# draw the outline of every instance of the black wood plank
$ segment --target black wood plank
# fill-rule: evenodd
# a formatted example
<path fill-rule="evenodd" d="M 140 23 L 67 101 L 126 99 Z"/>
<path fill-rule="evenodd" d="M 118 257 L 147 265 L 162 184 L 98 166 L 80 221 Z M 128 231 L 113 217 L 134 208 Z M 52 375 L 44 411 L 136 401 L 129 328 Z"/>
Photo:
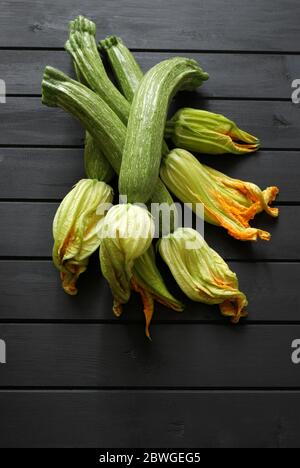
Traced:
<path fill-rule="evenodd" d="M 282 98 L 291 99 L 291 81 L 300 75 L 300 55 L 273 55 L 209 53 L 186 53 L 142 52 L 134 52 L 135 56 L 144 71 L 148 69 L 160 61 L 175 55 L 185 55 L 198 61 L 204 69 L 210 73 L 210 79 L 206 84 L 202 94 L 208 97 L 263 98 Z M 13 50 L 0 50 L 0 77 L 7 83 L 7 94 L 41 94 L 41 78 L 46 65 L 54 66 L 73 76 L 73 67 L 69 56 L 65 51 Z M 255 78 L 252 76 L 255 69 Z"/>
<path fill-rule="evenodd" d="M 202 158 L 208 163 L 235 176 L 265 185 L 273 183 L 282 186 L 280 202 L 299 202 L 297 159 L 299 146 L 299 106 L 286 102 L 211 100 L 206 98 L 288 99 L 291 93 L 291 81 L 299 75 L 299 56 L 282 53 L 299 51 L 300 30 L 298 23 L 300 4 L 294 0 L 255 0 L 246 4 L 233 0 L 226 5 L 220 0 L 201 2 L 195 0 L 164 2 L 87 0 L 83 11 L 74 0 L 48 2 L 31 0 L 25 2 L 4 2 L 0 19 L 0 47 L 21 47 L 25 50 L 0 50 L 0 78 L 6 81 L 8 93 L 12 95 L 40 94 L 41 70 L 47 62 L 70 73 L 70 60 L 63 50 L 31 51 L 25 47 L 62 48 L 67 36 L 67 22 L 79 13 L 90 15 L 96 22 L 101 36 L 114 33 L 122 36 L 131 48 L 190 51 L 184 54 L 198 59 L 211 74 L 211 79 L 197 95 L 181 94 L 171 109 L 190 104 L 226 114 L 247 130 L 261 137 L 264 148 L 285 150 L 275 152 L 265 151 L 241 161 L 237 158 Z M 180 315 L 158 306 L 152 330 L 152 344 L 145 338 L 142 313 L 138 298 L 134 297 L 119 324 L 111 315 L 111 294 L 99 273 L 96 255 L 91 270 L 80 280 L 80 295 L 76 298 L 67 297 L 61 290 L 57 272 L 49 261 L 0 261 L 0 320 L 66 320 L 112 320 L 112 324 L 17 324 L 1 323 L 0 339 L 6 339 L 8 363 L 0 367 L 0 386 L 25 387 L 197 387 L 300 388 L 299 367 L 291 363 L 291 342 L 300 336 L 300 325 L 282 324 L 250 324 L 235 327 L 221 323 L 217 308 L 188 303 L 186 313 Z M 280 447 L 299 446 L 299 391 L 254 391 L 98 391 L 0 391 L 0 446 L 74 446 L 257 447 Z M 281 263 L 273 260 L 300 260 L 298 233 L 300 206 L 283 206 L 278 222 L 260 215 L 259 224 L 273 232 L 271 243 L 244 244 L 229 238 L 223 230 L 207 226 L 205 239 L 225 257 L 248 262 L 230 262 L 250 300 L 250 321 L 298 321 L 299 300 L 297 294 L 300 272 L 299 263 Z M 59 199 L 83 173 L 81 149 L 41 149 L 0 148 L 0 199 Z M 78 146 L 83 144 L 83 130 L 60 110 L 42 108 L 39 98 L 11 97 L 0 109 L 0 146 Z M 0 207 L 0 256 L 48 256 L 52 253 L 51 224 L 57 203 L 2 203 Z M 152 51 L 136 54 L 144 69 L 172 54 Z M 272 54 L 220 53 L 222 51 L 268 51 Z M 216 320 L 216 324 L 182 322 Z M 206 50 L 205 54 L 192 54 L 192 50 Z"/>
<path fill-rule="evenodd" d="M 7 145 L 83 145 L 84 141 L 84 133 L 78 123 L 70 116 L 60 109 L 46 107 L 42 105 L 41 98 L 8 98 L 6 104 L 0 106 L 1 133 L 0 140 L 0 144 Z"/>
<path fill-rule="evenodd" d="M 54 148 L 0 148 L 0 199 L 62 199 L 73 184 L 84 176 L 83 149 L 64 148 L 60 149 Z M 205 155 L 198 156 L 201 161 L 233 177 L 254 182 L 263 188 L 269 185 L 276 185 L 281 189 L 277 199 L 280 203 L 300 202 L 300 189 L 298 171 L 300 153 L 292 151 L 262 151 L 242 158 L 232 155 L 219 156 Z"/>
<path fill-rule="evenodd" d="M 82 178 L 85 177 L 83 159 L 83 149 L 65 148 L 61 149 L 53 148 L 32 148 L 28 149 L 20 148 L 0 148 L 0 198 L 6 198 L 18 199 L 22 198 L 31 199 L 54 199 L 58 200 L 64 197 L 75 183 Z"/>
<path fill-rule="evenodd" d="M 200 93 L 189 93 L 185 92 L 178 95 L 170 110 L 171 112 L 182 106 L 189 106 L 203 108 L 213 112 L 222 113 L 237 122 L 240 127 L 259 137 L 262 142 L 262 146 L 266 148 L 291 149 L 299 149 L 299 143 L 300 121 L 299 117 L 300 107 L 291 102 L 243 101 L 220 100 L 216 101 L 203 99 Z M 82 145 L 84 133 L 77 122 L 70 116 L 60 109 L 46 107 L 41 104 L 40 98 L 32 98 L 17 97 L 8 99 L 5 105 L 0 106 L 0 145 L 70 145 Z"/>
<path fill-rule="evenodd" d="M 272 234 L 271 241 L 244 242 L 236 240 L 227 234 L 225 230 L 205 223 L 205 237 L 208 243 L 223 256 L 230 259 L 279 260 L 287 260 L 300 259 L 299 228 L 299 222 L 300 206 L 281 206 L 279 219 L 272 218 L 264 214 L 258 215 L 253 224 L 263 229 L 268 229 Z M 44 203 L 34 202 L 30 203 L 8 202 L 1 202 L 0 207 L 0 256 L 50 256 L 52 249 L 52 221 L 58 205 L 54 203 Z"/>
<path fill-rule="evenodd" d="M 40 256 L 51 255 L 52 235 L 52 222 L 58 205 L 55 203 L 8 203 L 6 202 L 0 205 L 0 217 L 1 221 L 0 230 L 0 255 L 14 255 L 21 256 L 25 255 Z"/>
<path fill-rule="evenodd" d="M 6 343 L 7 363 L 1 367 L 0 386 L 8 386 L 103 387 L 217 387 L 287 387 L 292 388 L 299 387 L 300 381 L 299 367 L 291 361 L 292 342 L 300 337 L 300 325 L 231 325 L 167 324 L 153 325 L 151 331 L 152 343 L 145 337 L 143 324 L 41 324 L 30 325 L 22 324 L 1 324 L 0 329 L 0 336 Z"/>
<path fill-rule="evenodd" d="M 173 49 L 246 50 L 299 51 L 299 43 L 300 37 L 298 21 L 300 12 L 298 0 L 271 0 L 244 2 L 233 0 L 224 7 L 223 0 L 211 0 L 207 3 L 196 0 L 188 0 L 184 2 L 177 0 L 166 2 L 155 0 L 150 3 L 145 0 L 127 0 L 122 2 L 87 0 L 81 8 L 76 0 L 47 2 L 43 0 L 29 0 L 25 2 L 5 2 L 2 7 L 0 26 L 0 43 L 2 47 L 10 46 L 23 47 L 62 47 L 67 37 L 68 21 L 80 13 L 87 15 L 96 21 L 99 36 L 114 34 L 122 36 L 131 47 L 140 48 Z"/>
<path fill-rule="evenodd" d="M 0 320 L 10 321 L 21 320 L 54 320 L 58 321 L 71 320 L 85 321 L 89 320 L 130 322 L 137 321 L 144 322 L 141 303 L 139 297 L 134 293 L 128 305 L 124 307 L 124 312 L 120 319 L 116 319 L 112 313 L 112 297 L 108 286 L 101 274 L 99 268 L 97 255 L 95 255 L 86 273 L 82 275 L 78 284 L 79 288 L 79 293 L 77 297 L 70 297 L 61 290 L 59 275 L 57 271 L 50 261 L 0 261 Z M 300 282 L 300 263 L 229 262 L 231 267 L 238 275 L 241 289 L 246 293 L 249 301 L 247 322 L 258 321 L 299 321 L 300 301 L 298 291 L 298 286 Z M 156 303 L 153 320 L 168 322 L 196 321 L 203 322 L 217 320 L 227 323 L 227 319 L 221 317 L 218 306 L 210 306 L 189 301 L 179 290 L 164 264 L 159 261 L 159 267 L 171 291 L 185 303 L 185 309 L 183 313 L 176 313 Z"/>
<path fill-rule="evenodd" d="M 134 447 L 211 448 L 244 448 L 248 447 L 259 448 L 299 448 L 299 439 L 300 397 L 299 392 L 244 392 L 154 391 L 85 391 L 21 392 L 1 392 L 0 399 L 1 418 L 0 423 L 0 447 L 65 447 L 130 448 Z"/>

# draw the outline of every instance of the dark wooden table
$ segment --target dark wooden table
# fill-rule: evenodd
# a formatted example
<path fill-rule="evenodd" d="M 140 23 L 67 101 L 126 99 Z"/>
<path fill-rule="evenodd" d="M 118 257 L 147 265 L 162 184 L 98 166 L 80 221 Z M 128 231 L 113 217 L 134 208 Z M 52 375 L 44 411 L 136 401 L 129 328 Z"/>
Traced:
<path fill-rule="evenodd" d="M 52 0 L 2 1 L 0 21 L 0 77 L 7 85 L 7 104 L 0 104 L 0 338 L 6 341 L 8 363 L 0 365 L 0 446 L 197 447 L 300 447 L 300 365 L 291 363 L 292 341 L 300 337 L 300 182 L 300 105 L 291 103 L 292 81 L 300 77 L 300 4 L 298 0 L 205 0 L 170 1 Z M 59 202 L 73 184 L 84 175 L 82 160 L 83 131 L 75 121 L 60 110 L 43 107 L 40 98 L 43 67 L 49 63 L 71 74 L 71 62 L 63 47 L 67 34 L 68 21 L 81 13 L 96 21 L 98 39 L 112 33 L 121 36 L 132 49 L 144 70 L 162 59 L 178 53 L 196 58 L 212 76 L 199 93 L 179 95 L 174 106 L 189 104 L 225 114 L 238 122 L 240 126 L 261 138 L 262 150 L 248 157 L 204 157 L 203 160 L 235 177 L 253 181 L 262 186 L 277 184 L 280 188 L 278 221 L 261 214 L 256 221 L 272 233 L 271 243 L 240 243 L 226 236 L 225 232 L 211 226 L 206 227 L 206 240 L 225 258 L 239 275 L 241 287 L 249 297 L 249 318 L 235 328 L 220 317 L 217 308 L 187 302 L 186 311 L 181 315 L 157 306 L 152 327 L 152 343 L 145 338 L 141 306 L 137 298 L 132 299 L 120 321 L 111 314 L 111 295 L 99 272 L 97 257 L 80 282 L 80 294 L 75 299 L 62 293 L 57 273 L 51 262 L 51 223 Z"/>

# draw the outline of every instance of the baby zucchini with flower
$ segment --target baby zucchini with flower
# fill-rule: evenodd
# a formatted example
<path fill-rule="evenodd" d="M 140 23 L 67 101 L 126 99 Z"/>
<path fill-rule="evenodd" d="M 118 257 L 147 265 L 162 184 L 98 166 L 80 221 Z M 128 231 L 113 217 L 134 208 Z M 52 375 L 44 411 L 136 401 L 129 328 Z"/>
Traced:
<path fill-rule="evenodd" d="M 102 222 L 99 226 L 100 252 L 100 262 L 103 275 L 107 280 L 113 293 L 114 301 L 113 310 L 116 316 L 120 316 L 122 309 L 122 305 L 129 301 L 131 289 L 131 282 L 133 274 L 133 269 L 135 260 L 146 252 L 150 246 L 155 232 L 155 226 L 150 213 L 144 208 L 131 204 L 120 204 L 111 208 Z"/>
<path fill-rule="evenodd" d="M 205 303 L 206 304 L 219 304 L 222 315 L 230 317 L 233 323 L 237 323 L 241 317 L 247 315 L 244 309 L 247 305 L 247 300 L 245 295 L 239 290 L 237 276 L 229 268 L 225 261 L 212 249 L 211 249 L 198 232 L 190 228 L 178 228 L 175 232 L 163 238 L 159 242 L 159 250 L 161 255 L 173 274 L 174 278 L 182 290 L 191 300 Z"/>
<path fill-rule="evenodd" d="M 208 154 L 222 154 L 226 153 L 241 154 L 247 154 L 257 150 L 260 144 L 257 138 L 242 130 L 232 121 L 222 115 L 198 109 L 186 108 L 182 108 L 167 122 L 165 130 L 165 138 L 171 138 L 175 146 L 191 151 L 200 152 Z"/>
<path fill-rule="evenodd" d="M 234 179 L 201 163 L 188 151 L 181 149 L 173 149 L 164 159 L 161 166 L 160 175 L 167 187 L 184 203 L 192 203 L 194 212 L 197 203 L 202 203 L 204 207 L 204 219 L 208 222 L 225 228 L 230 235 L 240 240 L 255 240 L 259 237 L 264 240 L 270 240 L 270 234 L 260 229 L 250 227 L 249 222 L 257 213 L 264 211 L 273 217 L 278 217 L 278 208 L 273 208 L 268 205 L 275 199 L 279 189 L 274 186 L 268 187 L 263 191 L 256 185 L 252 183 Z"/>
<path fill-rule="evenodd" d="M 53 254 L 53 262 L 60 272 L 63 288 L 69 295 L 75 295 L 77 292 L 76 282 L 80 274 L 86 270 L 89 258 L 94 251 L 99 247 L 100 241 L 97 230 L 97 224 L 105 215 L 107 204 L 111 203 L 113 196 L 113 190 L 105 183 L 90 179 L 81 179 L 62 201 L 56 213 L 53 223 L 53 235 L 54 239 Z M 103 210 L 99 209 L 102 204 Z"/>

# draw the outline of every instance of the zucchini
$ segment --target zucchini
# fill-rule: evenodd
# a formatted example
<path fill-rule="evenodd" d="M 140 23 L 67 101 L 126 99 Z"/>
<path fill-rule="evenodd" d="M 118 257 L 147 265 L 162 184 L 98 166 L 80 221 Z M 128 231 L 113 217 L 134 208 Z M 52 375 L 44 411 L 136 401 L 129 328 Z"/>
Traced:
<path fill-rule="evenodd" d="M 147 203 L 155 189 L 155 184 L 158 178 L 161 158 L 164 130 L 169 103 L 174 94 L 180 89 L 191 90 L 195 89 L 208 79 L 208 74 L 204 72 L 194 60 L 181 57 L 175 57 L 161 62 L 149 70 L 143 78 L 134 96 L 130 111 L 119 179 L 119 193 L 127 195 L 129 203 Z"/>
<path fill-rule="evenodd" d="M 126 127 L 106 103 L 96 94 L 91 90 L 82 84 L 72 79 L 57 69 L 47 66 L 45 69 L 42 84 L 42 103 L 51 107 L 60 107 L 80 121 L 83 126 L 100 146 L 104 155 L 108 160 L 116 173 L 119 174 L 121 165 L 122 157 L 126 134 Z M 153 201 L 157 203 L 166 203 L 173 206 L 173 201 L 171 196 L 159 177 L 155 184 L 155 188 L 153 197 Z"/>
<path fill-rule="evenodd" d="M 105 53 L 121 90 L 124 95 L 130 103 L 132 102 L 134 95 L 144 75 L 134 56 L 126 46 L 120 37 L 110 36 L 99 42 L 99 46 L 100 50 L 105 52 Z M 163 140 L 162 155 L 166 155 L 170 152 L 166 142 Z"/>
<path fill-rule="evenodd" d="M 106 157 L 102 153 L 100 145 L 95 141 L 90 133 L 86 131 L 85 137 L 84 154 L 84 166 L 85 172 L 87 177 L 91 179 L 95 179 L 109 183 L 112 179 L 114 175 L 114 171 Z M 74 60 L 73 64 L 78 81 L 87 86 L 88 85 L 85 79 L 75 61 Z"/>
<path fill-rule="evenodd" d="M 44 105 L 55 107 L 60 107 L 71 114 L 81 122 L 83 126 L 95 139 L 100 144 L 103 151 L 113 168 L 115 172 L 119 172 L 121 164 L 122 150 L 124 144 L 126 132 L 126 127 L 101 97 L 85 86 L 69 77 L 62 72 L 54 68 L 47 66 L 45 69 L 42 84 L 42 101 Z"/>
<path fill-rule="evenodd" d="M 64 47 L 70 54 L 85 83 L 107 103 L 110 107 L 126 125 L 128 119 L 130 107 L 129 103 L 113 84 L 109 78 L 99 55 L 95 39 L 96 27 L 93 22 L 82 16 L 78 16 L 75 20 L 69 23 L 69 29 L 70 31 L 69 38 Z"/>
<path fill-rule="evenodd" d="M 93 22 L 82 16 L 78 16 L 75 20 L 70 22 L 69 27 L 70 31 L 69 40 L 65 43 L 65 48 L 72 56 L 77 76 L 80 81 L 91 89 L 102 98 L 117 115 L 124 124 L 127 125 L 129 114 L 130 104 L 116 88 L 108 77 L 98 52 L 95 40 L 96 27 Z M 131 86 L 133 93 L 143 76 L 142 72 L 132 55 L 126 47 L 118 41 L 118 51 L 121 46 L 124 59 L 124 68 L 128 83 L 128 90 Z M 161 181 L 158 182 L 159 189 L 157 193 L 163 198 L 159 201 L 157 194 L 155 198 L 157 203 L 164 203 L 173 204 L 172 198 L 168 191 Z M 110 170 L 105 161 L 98 162 L 98 170 L 103 172 L 103 177 L 111 177 Z M 168 148 L 164 142 L 163 152 L 168 154 Z M 85 155 L 85 161 L 91 157 L 89 151 Z M 109 47 L 109 40 L 104 41 L 108 50 Z M 108 154 L 107 158 L 110 163 L 112 155 Z M 116 161 L 112 165 L 116 169 Z M 99 158 L 103 157 L 99 152 Z M 90 165 L 97 164 L 96 161 Z M 115 171 L 119 173 L 119 168 Z"/>
<path fill-rule="evenodd" d="M 88 132 L 86 132 L 85 140 L 84 155 L 84 165 L 86 176 L 91 179 L 96 179 L 107 183 L 111 181 L 114 175 L 114 171 L 109 162 L 105 156 L 102 151 L 99 143 L 95 141 L 91 134 Z"/>
<path fill-rule="evenodd" d="M 99 49 L 105 51 L 119 86 L 123 94 L 129 102 L 132 102 L 135 93 L 143 77 L 143 73 L 139 65 L 132 54 L 123 42 L 121 38 L 114 36 L 110 36 L 99 42 Z"/>

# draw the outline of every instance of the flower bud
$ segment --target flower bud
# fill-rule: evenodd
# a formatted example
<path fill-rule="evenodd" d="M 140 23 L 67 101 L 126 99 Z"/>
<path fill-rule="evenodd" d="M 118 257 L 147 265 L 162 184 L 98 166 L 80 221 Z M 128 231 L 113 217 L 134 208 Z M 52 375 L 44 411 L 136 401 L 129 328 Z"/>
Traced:
<path fill-rule="evenodd" d="M 172 139 L 173 143 L 177 146 L 187 150 L 209 154 L 222 154 L 226 153 L 241 154 L 245 154 L 256 151 L 259 147 L 259 140 L 254 136 L 238 128 L 236 124 L 222 115 L 198 109 L 187 108 L 183 108 L 178 111 L 166 125 L 165 136 Z"/>
<path fill-rule="evenodd" d="M 200 163 L 190 152 L 180 149 L 174 149 L 163 159 L 160 174 L 163 181 L 169 189 L 184 203 L 192 203 L 193 208 L 196 212 L 196 203 L 204 204 L 204 220 L 212 224 L 224 227 L 230 235 L 240 240 L 255 240 L 259 237 L 265 240 L 270 240 L 270 235 L 267 231 L 249 227 L 249 222 L 257 213 L 264 211 L 273 217 L 278 217 L 278 209 L 268 206 L 275 198 L 279 190 L 274 186 L 266 188 L 263 192 L 256 184 L 231 178 L 220 172 Z"/>
<path fill-rule="evenodd" d="M 238 282 L 236 274 L 231 271 L 225 261 L 212 249 L 211 249 L 198 232 L 190 228 L 178 228 L 174 233 L 164 237 L 159 242 L 159 250 L 161 255 L 173 274 L 174 278 L 182 290 L 190 299 L 208 304 L 218 304 L 223 315 L 231 317 L 232 323 L 237 323 L 241 317 L 246 315 L 244 308 L 247 304 L 246 296 L 238 289 Z"/>
<path fill-rule="evenodd" d="M 118 317 L 122 311 L 122 304 L 127 303 L 130 297 L 131 284 L 134 262 L 137 258 L 144 254 L 151 244 L 155 230 L 154 222 L 151 215 L 146 209 L 136 205 L 130 204 L 120 204 L 111 208 L 102 222 L 99 233 L 101 239 L 100 248 L 100 262 L 103 275 L 108 281 L 113 294 L 114 300 L 113 311 Z"/>
<path fill-rule="evenodd" d="M 113 195 L 112 189 L 106 183 L 90 179 L 81 179 L 62 201 L 56 213 L 53 223 L 53 235 L 54 239 L 53 254 L 53 261 L 55 265 L 60 271 L 63 289 L 69 294 L 74 295 L 77 293 L 76 282 L 80 274 L 86 270 L 90 255 L 98 248 L 100 241 L 97 231 L 97 224 L 105 214 L 108 204 L 112 201 Z"/>

